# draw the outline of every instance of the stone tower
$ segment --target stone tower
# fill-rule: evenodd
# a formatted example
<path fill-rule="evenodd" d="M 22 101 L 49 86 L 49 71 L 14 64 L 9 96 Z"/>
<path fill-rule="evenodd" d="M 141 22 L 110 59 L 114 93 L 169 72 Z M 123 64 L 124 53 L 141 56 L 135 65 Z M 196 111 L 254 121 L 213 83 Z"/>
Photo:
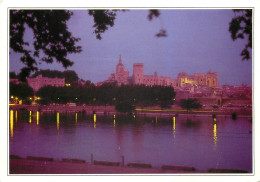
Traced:
<path fill-rule="evenodd" d="M 143 84 L 143 63 L 136 63 L 134 64 L 133 65 L 133 74 L 132 78 L 133 84 Z"/>
<path fill-rule="evenodd" d="M 128 70 L 124 68 L 124 64 L 123 66 L 121 56 L 120 54 L 119 61 L 116 67 L 115 80 L 119 86 L 123 84 L 129 84 L 128 80 L 129 74 Z"/>

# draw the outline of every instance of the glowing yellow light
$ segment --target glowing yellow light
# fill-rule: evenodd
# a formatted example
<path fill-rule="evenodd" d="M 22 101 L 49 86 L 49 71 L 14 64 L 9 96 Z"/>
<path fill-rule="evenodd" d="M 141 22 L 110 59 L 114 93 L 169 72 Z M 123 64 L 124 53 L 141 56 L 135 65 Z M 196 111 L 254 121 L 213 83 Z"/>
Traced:
<path fill-rule="evenodd" d="M 12 99 L 15 97 L 11 96 Z"/>
<path fill-rule="evenodd" d="M 10 110 L 10 133 L 12 139 L 13 137 L 13 110 Z"/>
<path fill-rule="evenodd" d="M 216 123 L 216 117 L 215 117 L 213 119 Z"/>
<path fill-rule="evenodd" d="M 134 115 L 133 117 L 135 118 L 137 116 Z"/>
<path fill-rule="evenodd" d="M 57 112 L 57 131 L 59 131 L 59 112 Z"/>
<path fill-rule="evenodd" d="M 214 145 L 216 148 L 217 142 L 217 124 L 215 123 L 213 127 L 213 135 Z"/>
<path fill-rule="evenodd" d="M 39 111 L 37 111 L 36 116 L 37 121 L 37 125 L 39 125 Z"/>
<path fill-rule="evenodd" d="M 94 121 L 95 123 L 96 121 L 96 115 L 95 113 L 93 117 Z"/>
<path fill-rule="evenodd" d="M 17 111 L 16 109 L 15 116 L 15 122 L 17 123 L 18 116 L 17 115 Z"/>
<path fill-rule="evenodd" d="M 115 128 L 116 121 L 114 118 L 114 126 Z"/>
<path fill-rule="evenodd" d="M 173 120 L 173 134 L 175 134 L 176 124 L 175 126 L 176 122 L 175 124 L 176 119 L 174 115 Z"/>
<path fill-rule="evenodd" d="M 116 116 L 117 115 L 114 115 L 114 119 Z"/>
<path fill-rule="evenodd" d="M 94 123 L 94 128 L 96 128 L 96 114 L 94 114 L 94 119 L 93 117 Z"/>
<path fill-rule="evenodd" d="M 29 99 L 32 100 L 31 96 Z"/>
<path fill-rule="evenodd" d="M 77 125 L 77 113 L 75 113 L 75 122 Z"/>
<path fill-rule="evenodd" d="M 33 122 L 32 121 L 32 111 L 30 111 L 29 114 L 29 123 Z"/>

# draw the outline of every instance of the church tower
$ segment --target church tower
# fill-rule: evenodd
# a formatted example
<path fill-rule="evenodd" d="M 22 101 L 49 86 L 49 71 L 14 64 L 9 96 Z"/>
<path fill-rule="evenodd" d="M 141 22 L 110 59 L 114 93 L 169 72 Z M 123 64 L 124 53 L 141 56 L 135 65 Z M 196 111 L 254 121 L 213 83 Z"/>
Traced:
<path fill-rule="evenodd" d="M 122 63 L 121 55 L 120 55 L 118 63 L 116 67 L 115 80 L 119 86 L 123 84 L 126 84 L 124 85 L 128 84 L 128 80 L 129 74 L 128 70 L 125 69 L 123 64 Z"/>

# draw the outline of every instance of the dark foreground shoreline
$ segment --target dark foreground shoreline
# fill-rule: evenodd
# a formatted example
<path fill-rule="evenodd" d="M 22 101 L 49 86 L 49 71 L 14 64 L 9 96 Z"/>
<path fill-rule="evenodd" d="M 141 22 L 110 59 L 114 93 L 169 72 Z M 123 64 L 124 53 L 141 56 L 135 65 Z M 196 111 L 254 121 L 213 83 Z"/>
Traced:
<path fill-rule="evenodd" d="M 247 173 L 247 171 L 230 169 L 208 169 L 207 171 L 197 170 L 195 168 L 182 166 L 162 166 L 162 168 L 156 167 L 158 168 L 144 166 L 140 165 L 132 166 L 126 165 L 128 166 L 116 166 L 104 164 L 100 164 L 94 165 L 96 164 L 85 163 L 80 160 L 74 162 L 65 160 L 61 161 L 38 160 L 36 159 L 23 159 L 11 158 L 9 164 L 9 173 L 12 174 L 89 174 L 87 175 L 94 174 L 92 175 L 99 174 L 117 175 L 124 174 L 140 174 L 144 175 L 153 174 L 157 174 L 161 175 L 170 174 L 174 175 L 175 174 L 208 174 L 223 173 L 227 174 L 238 173 Z"/>

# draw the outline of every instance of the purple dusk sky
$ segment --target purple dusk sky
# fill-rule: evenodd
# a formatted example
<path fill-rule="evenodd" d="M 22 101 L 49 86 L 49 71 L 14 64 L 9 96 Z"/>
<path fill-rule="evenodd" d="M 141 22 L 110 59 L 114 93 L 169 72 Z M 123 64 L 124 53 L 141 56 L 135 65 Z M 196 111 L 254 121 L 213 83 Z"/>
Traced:
<path fill-rule="evenodd" d="M 252 60 L 242 62 L 240 54 L 245 44 L 246 40 L 241 40 L 233 41 L 228 30 L 230 21 L 234 16 L 232 9 L 181 9 L 161 10 L 161 16 L 150 21 L 147 20 L 148 11 L 139 9 L 125 12 L 118 12 L 114 26 L 105 32 L 102 36 L 103 40 L 97 40 L 92 32 L 93 21 L 86 10 L 73 10 L 74 14 L 68 23 L 69 30 L 72 32 L 73 36 L 81 38 L 81 41 L 77 44 L 82 46 L 83 52 L 70 55 L 69 58 L 74 61 L 74 65 L 68 69 L 76 71 L 79 77 L 85 80 L 90 80 L 95 83 L 107 79 L 110 75 L 110 73 L 115 72 L 115 67 L 121 54 L 124 67 L 129 70 L 131 76 L 133 63 L 144 63 L 144 74 L 153 74 L 156 70 L 159 76 L 169 76 L 176 79 L 179 72 L 187 72 L 188 74 L 201 73 L 205 73 L 210 70 L 218 73 L 219 79 L 219 84 L 239 85 L 244 84 L 252 85 Z M 19 55 L 11 51 L 10 60 L 10 71 L 15 71 L 17 74 L 23 65 L 19 60 Z M 46 64 L 42 63 L 39 67 L 41 69 L 55 69 L 63 71 L 65 69 L 59 64 Z M 162 28 L 166 29 L 168 37 L 157 38 L 155 35 Z M 26 30 L 25 39 L 29 41 L 32 39 L 32 32 Z"/>

